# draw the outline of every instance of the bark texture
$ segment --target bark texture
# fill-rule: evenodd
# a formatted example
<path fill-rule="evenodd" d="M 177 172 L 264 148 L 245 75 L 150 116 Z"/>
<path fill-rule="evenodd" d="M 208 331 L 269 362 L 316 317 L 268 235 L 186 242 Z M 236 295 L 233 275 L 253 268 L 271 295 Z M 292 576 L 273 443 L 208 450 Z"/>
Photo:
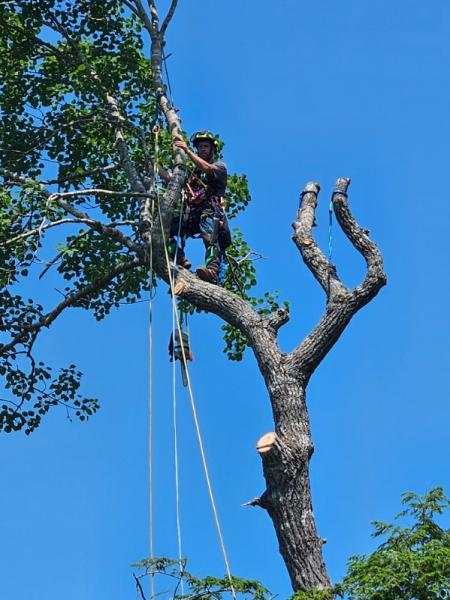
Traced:
<path fill-rule="evenodd" d="M 340 279 L 336 268 L 320 249 L 313 236 L 312 231 L 320 188 L 316 182 L 307 183 L 301 195 L 302 200 L 293 228 L 293 238 L 303 261 L 324 291 L 326 299 L 324 314 L 312 331 L 289 354 L 281 353 L 277 340 L 278 330 L 289 321 L 289 313 L 281 308 L 269 316 L 261 316 L 250 303 L 225 289 L 205 282 L 181 267 L 175 267 L 175 293 L 199 308 L 215 314 L 241 331 L 250 344 L 265 382 L 273 411 L 274 431 L 260 439 L 257 447 L 262 460 L 266 489 L 260 497 L 250 503 L 264 508 L 273 522 L 282 556 L 286 564 L 294 590 L 322 590 L 332 586 L 321 555 L 323 541 L 317 533 L 312 508 L 309 474 L 309 463 L 313 450 L 306 399 L 306 390 L 310 377 L 338 339 L 356 312 L 373 299 L 386 282 L 380 252 L 365 230 L 357 224 L 349 209 L 347 193 L 350 179 L 337 179 L 332 200 L 338 223 L 353 246 L 365 258 L 367 270 L 363 281 L 351 290 Z M 172 137 L 174 166 L 172 177 L 164 192 L 155 197 L 149 181 L 134 164 L 123 129 L 126 120 L 115 97 L 106 89 L 83 53 L 83 46 L 54 18 L 54 28 L 73 48 L 80 64 L 84 66 L 102 100 L 115 137 L 116 162 L 103 169 L 121 169 L 127 178 L 129 190 L 124 194 L 141 198 L 139 240 L 130 238 L 117 228 L 121 223 L 103 222 L 82 211 L 71 199 L 86 194 L 122 194 L 121 190 L 85 189 L 61 193 L 51 193 L 42 187 L 48 205 L 55 204 L 66 216 L 51 222 L 42 221 L 39 227 L 8 240 L 4 244 L 29 236 L 39 236 L 44 229 L 79 222 L 89 230 L 112 241 L 126 253 L 127 261 L 119 260 L 93 282 L 73 290 L 48 313 L 37 312 L 37 317 L 27 317 L 21 330 L 13 334 L 9 342 L 0 347 L 0 355 L 16 352 L 21 345 L 29 356 L 38 331 L 51 325 L 66 308 L 80 305 L 128 270 L 152 266 L 157 275 L 165 281 L 169 280 L 166 245 L 172 215 L 185 183 L 186 155 L 174 143 L 181 138 L 182 131 L 178 113 L 167 97 L 162 77 L 164 34 L 177 7 L 177 0 L 173 0 L 161 27 L 154 0 L 148 0 L 148 12 L 140 0 L 124 0 L 124 4 L 139 17 L 151 40 L 151 58 L 154 89 L 158 103 Z M 1 168 L 0 175 L 8 184 L 27 187 L 30 180 Z M 44 186 L 53 181 L 30 182 Z"/>
<path fill-rule="evenodd" d="M 312 234 L 320 186 L 314 182 L 307 183 L 301 195 L 302 201 L 293 228 L 293 239 L 304 262 L 325 292 L 326 304 L 323 316 L 307 337 L 289 354 L 281 353 L 277 340 L 278 329 L 290 319 L 287 311 L 281 309 L 268 317 L 261 317 L 247 301 L 222 288 L 202 281 L 181 267 L 176 268 L 175 293 L 201 309 L 214 313 L 241 331 L 249 341 L 267 388 L 272 408 L 275 430 L 258 442 L 266 485 L 264 493 L 250 504 L 262 507 L 273 521 L 281 554 L 287 567 L 294 590 L 323 590 L 332 587 L 322 556 L 323 539 L 317 533 L 312 507 L 309 473 L 309 463 L 313 450 L 306 399 L 306 387 L 313 372 L 334 345 L 355 313 L 372 299 L 386 282 L 380 252 L 365 230 L 357 224 L 349 209 L 347 191 L 351 180 L 339 178 L 331 198 L 338 223 L 356 250 L 362 254 L 367 264 L 367 273 L 360 285 L 353 289 L 348 289 L 338 276 L 337 269 L 320 249 Z M 143 229 L 145 242 L 152 245 L 153 256 L 157 257 L 155 268 L 158 275 L 167 281 L 168 275 L 164 259 L 164 243 L 174 207 L 184 183 L 184 153 L 175 149 L 175 175 L 160 203 L 162 222 Z M 175 142 L 181 131 L 178 115 L 163 92 L 161 69 L 164 30 L 159 29 L 156 9 L 153 5 L 151 22 L 148 17 L 144 21 L 152 41 L 152 65 L 160 106 Z M 143 201 L 142 219 L 151 222 L 148 205 Z M 136 0 L 137 11 L 141 12 L 140 1 Z"/>

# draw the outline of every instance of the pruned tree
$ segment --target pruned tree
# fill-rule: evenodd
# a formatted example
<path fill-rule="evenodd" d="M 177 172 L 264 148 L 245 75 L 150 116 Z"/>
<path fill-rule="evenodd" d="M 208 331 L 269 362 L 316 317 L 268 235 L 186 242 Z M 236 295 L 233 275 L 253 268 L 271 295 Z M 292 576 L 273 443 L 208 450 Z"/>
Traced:
<path fill-rule="evenodd" d="M 3 431 L 22 430 L 30 434 L 50 407 L 61 404 L 84 420 L 97 409 L 97 401 L 79 394 L 80 374 L 73 364 L 53 376 L 51 368 L 34 358 L 33 346 L 38 335 L 71 306 L 92 311 L 98 320 L 106 316 L 112 307 L 135 301 L 150 288 L 149 268 L 158 279 L 169 282 L 166 243 L 169 225 L 186 180 L 187 156 L 173 143 L 183 136 L 179 114 L 170 101 L 163 79 L 164 37 L 178 3 L 173 0 L 167 16 L 161 21 L 154 0 L 144 7 L 141 0 L 76 0 L 68 4 L 53 0 L 7 0 L 0 5 L 1 67 L 0 107 L 2 114 L 0 157 L 2 182 L 0 219 L 1 293 L 0 331 L 2 335 L 0 372 L 5 376 L 7 397 L 0 408 L 0 424 Z M 241 259 L 238 277 L 228 270 L 224 286 L 210 285 L 182 267 L 175 267 L 175 295 L 198 310 L 214 313 L 224 320 L 227 349 L 230 358 L 240 358 L 246 345 L 252 349 L 265 383 L 273 411 L 274 431 L 261 437 L 257 445 L 262 461 L 267 490 L 249 504 L 265 509 L 272 520 L 294 590 L 326 590 L 332 586 L 322 558 L 322 543 L 314 522 L 309 481 L 309 463 L 313 450 L 305 391 L 310 378 L 358 310 L 371 301 L 386 282 L 380 252 L 366 230 L 357 224 L 347 204 L 350 179 L 338 178 L 332 197 L 333 208 L 343 232 L 368 264 L 364 280 L 352 290 L 342 282 L 335 267 L 317 245 L 312 233 L 320 187 L 312 181 L 305 186 L 292 237 L 304 262 L 325 292 L 326 304 L 322 318 L 303 341 L 289 353 L 281 352 L 277 339 L 278 330 L 289 321 L 289 308 L 280 306 L 273 295 L 266 295 L 265 305 L 250 295 L 256 274 L 248 255 L 249 248 L 239 233 L 229 253 Z M 22 280 L 41 267 L 40 280 L 53 267 L 67 283 L 61 299 L 48 309 L 20 292 Z M 226 201 L 233 217 L 250 201 L 245 178 L 232 175 Z M 173 169 L 170 181 L 155 198 L 155 150 L 152 133 L 160 122 L 158 164 Z M 59 233 L 57 254 L 43 259 L 44 239 L 52 233 L 50 248 Z M 145 58 L 143 34 L 149 35 L 151 58 Z"/>

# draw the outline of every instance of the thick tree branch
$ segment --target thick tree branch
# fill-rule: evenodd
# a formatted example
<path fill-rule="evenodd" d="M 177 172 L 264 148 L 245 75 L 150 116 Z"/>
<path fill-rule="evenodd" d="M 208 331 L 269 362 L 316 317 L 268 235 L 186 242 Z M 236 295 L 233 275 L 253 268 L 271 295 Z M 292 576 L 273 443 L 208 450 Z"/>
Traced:
<path fill-rule="evenodd" d="M 356 313 L 371 300 L 386 283 L 387 279 L 383 271 L 382 256 L 377 246 L 368 236 L 368 232 L 358 225 L 351 213 L 348 205 L 347 192 L 350 180 L 346 178 L 339 178 L 336 182 L 336 186 L 332 199 L 337 219 L 347 237 L 358 251 L 364 256 L 368 268 L 364 281 L 352 290 L 342 287 L 342 290 L 330 297 L 325 314 L 317 325 L 305 339 L 287 358 L 287 366 L 292 373 L 298 375 L 306 382 L 323 359 L 337 341 L 349 322 Z"/>
<path fill-rule="evenodd" d="M 159 19 L 155 1 L 153 0 L 147 0 L 147 3 L 149 7 L 151 13 L 152 19 L 152 21 L 156 27 L 158 27 Z"/>
<path fill-rule="evenodd" d="M 221 287 L 204 282 L 193 274 L 177 266 L 176 273 L 175 293 L 200 309 L 215 314 L 231 325 L 239 329 L 249 341 L 258 363 L 261 372 L 266 380 L 270 379 L 273 369 L 279 371 L 282 361 L 282 354 L 277 343 L 276 332 L 280 325 L 287 320 L 288 316 L 284 311 L 280 314 L 266 318 L 259 315 L 248 301 Z"/>
<path fill-rule="evenodd" d="M 267 318 L 261 317 L 247 301 L 224 289 L 204 282 L 184 269 L 176 268 L 176 293 L 199 308 L 218 315 L 229 324 L 238 328 L 249 340 L 264 376 L 269 378 L 271 368 L 280 368 L 281 354 L 276 339 L 276 333 L 280 326 L 288 320 L 289 316 L 287 312 L 282 310 Z M 159 199 L 158 216 L 150 230 L 152 221 L 150 210 L 151 202 L 143 201 L 141 213 L 141 235 L 145 242 L 153 244 L 154 269 L 158 275 L 168 282 L 169 278 L 166 259 L 165 246 L 167 239 L 167 233 L 175 205 L 179 198 L 185 181 L 185 167 L 186 155 L 178 148 L 174 147 L 174 173 L 163 195 Z M 142 5 L 141 0 L 133 0 L 145 26 L 151 37 L 151 56 L 153 77 L 158 101 L 174 141 L 181 138 L 181 126 L 177 112 L 171 105 L 165 93 L 162 75 L 162 50 L 164 43 L 163 34 L 158 29 L 159 22 L 155 4 L 151 3 L 152 18 L 151 22 Z M 171 18 L 177 2 L 173 2 L 169 12 Z"/>
<path fill-rule="evenodd" d="M 153 255 L 155 259 L 154 268 L 158 275 L 167 281 L 168 277 L 166 261 L 164 260 L 165 252 L 165 246 L 172 217 L 175 206 L 181 195 L 185 181 L 186 169 L 186 154 L 174 145 L 175 140 L 182 139 L 182 132 L 180 120 L 176 111 L 172 106 L 166 95 L 162 72 L 162 62 L 164 39 L 163 33 L 158 30 L 159 19 L 155 3 L 150 0 L 149 5 L 151 16 L 151 21 L 140 0 L 134 0 L 135 6 L 140 15 L 141 19 L 151 38 L 151 62 L 154 87 L 156 94 L 156 99 L 163 114 L 172 138 L 174 163 L 173 174 L 164 194 L 157 198 L 157 209 L 160 217 L 154 221 L 150 212 L 151 203 L 146 198 L 141 204 L 140 218 L 141 222 L 141 235 L 146 245 L 153 244 Z M 160 167 L 156 163 L 155 168 Z M 153 226 L 149 227 L 152 222 Z"/>
<path fill-rule="evenodd" d="M 338 294 L 344 293 L 346 289 L 337 275 L 336 269 L 321 250 L 312 235 L 312 229 L 315 223 L 315 214 L 320 186 L 314 182 L 309 182 L 305 186 L 302 196 L 301 206 L 298 213 L 297 220 L 293 223 L 294 232 L 293 239 L 302 256 L 303 260 L 325 292 L 329 301 L 331 300 Z"/>
<path fill-rule="evenodd" d="M 381 253 L 376 244 L 370 239 L 368 230 L 360 227 L 350 212 L 346 190 L 351 180 L 338 179 L 336 183 L 336 190 L 332 197 L 333 205 L 337 220 L 345 234 L 353 245 L 364 258 L 367 265 L 367 273 L 363 283 L 353 290 L 353 295 L 361 302 L 365 304 L 372 299 L 381 288 L 386 284 L 387 280 L 385 273 L 383 271 L 383 261 Z"/>
<path fill-rule="evenodd" d="M 141 20 L 150 37 L 152 36 L 154 26 L 151 20 L 143 6 L 140 0 L 134 0 L 134 4 L 133 11 Z M 157 13 L 156 14 L 156 30 L 157 28 L 157 24 L 158 20 Z"/>
<path fill-rule="evenodd" d="M 174 14 L 177 7 L 178 1 L 179 0 L 172 0 L 171 5 L 167 14 L 160 29 L 160 35 L 164 37 L 167 28 Z"/>
<path fill-rule="evenodd" d="M 98 277 L 96 280 L 78 290 L 67 295 L 64 300 L 60 303 L 52 310 L 43 316 L 39 320 L 29 324 L 24 324 L 21 332 L 17 335 L 8 343 L 0 346 L 0 357 L 11 350 L 18 344 L 26 340 L 28 335 L 39 331 L 44 327 L 49 327 L 66 308 L 76 305 L 79 301 L 88 297 L 100 291 L 116 277 L 121 274 L 143 264 L 140 258 L 134 258 L 128 261 L 117 263 L 117 265 L 107 273 Z"/>

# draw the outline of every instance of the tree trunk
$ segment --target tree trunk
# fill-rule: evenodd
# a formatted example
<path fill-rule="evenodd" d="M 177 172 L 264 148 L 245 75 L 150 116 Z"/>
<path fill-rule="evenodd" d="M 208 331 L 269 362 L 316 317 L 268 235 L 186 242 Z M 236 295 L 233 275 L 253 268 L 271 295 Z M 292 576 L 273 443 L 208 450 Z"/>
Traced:
<path fill-rule="evenodd" d="M 301 195 L 301 204 L 295 220 L 293 238 L 304 262 L 325 292 L 326 306 L 323 316 L 307 337 L 290 354 L 283 354 L 278 347 L 277 336 L 279 328 L 289 321 L 289 313 L 281 308 L 268 316 L 263 316 L 256 311 L 250 302 L 223 288 L 203 281 L 181 267 L 176 266 L 172 292 L 202 310 L 214 313 L 243 334 L 254 352 L 271 400 L 276 432 L 264 435 L 258 442 L 267 488 L 261 497 L 249 503 L 266 509 L 274 525 L 281 553 L 289 573 L 294 590 L 322 590 L 332 588 L 322 557 L 323 540 L 318 536 L 313 516 L 309 476 L 309 463 L 313 450 L 305 394 L 307 383 L 317 367 L 337 341 L 352 317 L 377 294 L 386 281 L 380 251 L 365 229 L 360 227 L 350 212 L 347 194 L 350 178 L 338 178 L 331 199 L 338 223 L 351 243 L 366 261 L 367 271 L 364 280 L 354 289 L 347 288 L 339 277 L 336 268 L 317 245 L 312 234 L 320 186 L 314 182 L 307 183 Z M 168 272 L 162 259 L 165 252 L 164 243 L 175 203 L 183 185 L 185 155 L 174 145 L 174 175 L 160 203 L 162 215 L 161 224 L 155 223 L 152 228 L 143 228 L 142 239 L 156 258 L 154 269 L 159 276 L 168 282 Z M 153 2 L 152 21 L 146 21 L 140 0 L 134 0 L 152 40 L 152 66 L 158 101 L 174 143 L 180 136 L 181 128 L 178 115 L 167 99 L 161 77 L 161 58 L 165 28 L 159 29 L 157 13 Z M 147 203 L 143 202 L 141 223 L 152 223 Z"/>
<path fill-rule="evenodd" d="M 273 522 L 278 540 L 280 552 L 287 567 L 294 590 L 329 589 L 331 585 L 322 556 L 323 541 L 317 534 L 312 508 L 309 474 L 309 461 L 313 452 L 313 445 L 310 433 L 309 420 L 305 402 L 305 388 L 300 382 L 278 375 L 279 380 L 270 391 L 276 426 L 275 433 L 267 434 L 260 439 L 257 445 L 263 464 L 263 469 L 267 487 L 260 501 L 260 505 L 267 510 Z"/>

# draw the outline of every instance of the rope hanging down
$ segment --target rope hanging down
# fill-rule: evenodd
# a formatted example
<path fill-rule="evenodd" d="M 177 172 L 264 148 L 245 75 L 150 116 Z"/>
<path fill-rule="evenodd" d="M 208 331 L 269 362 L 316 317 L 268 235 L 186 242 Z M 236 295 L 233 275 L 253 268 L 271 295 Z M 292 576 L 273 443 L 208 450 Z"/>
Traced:
<path fill-rule="evenodd" d="M 234 600 L 236 596 L 233 584 L 227 551 L 226 550 L 210 476 L 202 437 L 195 402 L 188 366 L 188 357 L 185 346 L 182 342 L 180 345 L 181 357 L 196 433 L 200 451 L 202 463 L 215 524 L 229 582 Z M 156 194 L 156 206 L 163 238 L 163 243 L 172 301 L 173 326 L 172 333 L 175 340 L 175 332 L 182 341 L 182 329 L 179 315 L 177 310 L 174 283 L 174 273 L 169 256 L 159 200 L 159 186 L 155 184 Z M 177 531 L 180 568 L 183 569 L 181 550 L 181 531 L 179 514 L 179 483 L 178 460 L 178 446 L 176 420 L 177 414 L 176 405 L 175 360 L 174 362 L 173 376 L 174 380 L 173 389 L 173 410 L 175 457 L 176 464 L 175 469 L 177 513 Z M 154 185 L 158 171 L 159 147 L 159 128 L 155 128 Z M 176 256 L 174 262 L 176 265 Z"/>
<path fill-rule="evenodd" d="M 149 326 L 148 331 L 149 353 L 149 395 L 148 410 L 149 414 L 148 419 L 148 457 L 149 513 L 149 553 L 150 559 L 154 559 L 154 548 L 153 497 L 153 402 L 153 254 L 152 245 L 150 245 L 149 256 L 150 281 L 149 304 Z M 154 580 L 153 572 L 150 576 L 150 596 L 151 600 L 155 597 Z M 154 200 L 152 198 L 151 213 L 154 214 Z"/>

